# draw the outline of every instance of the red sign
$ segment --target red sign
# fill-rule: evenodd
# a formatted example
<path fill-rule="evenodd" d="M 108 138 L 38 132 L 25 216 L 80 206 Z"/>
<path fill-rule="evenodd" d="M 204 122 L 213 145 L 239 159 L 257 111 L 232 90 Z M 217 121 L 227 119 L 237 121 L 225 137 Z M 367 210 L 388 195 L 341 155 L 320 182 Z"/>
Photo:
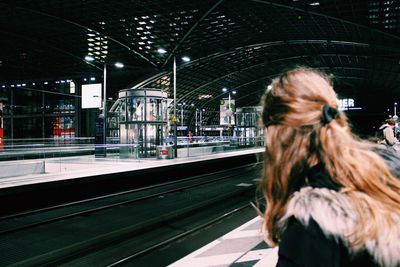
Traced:
<path fill-rule="evenodd" d="M 4 147 L 4 129 L 2 128 L 0 128 L 0 149 L 1 151 Z"/>

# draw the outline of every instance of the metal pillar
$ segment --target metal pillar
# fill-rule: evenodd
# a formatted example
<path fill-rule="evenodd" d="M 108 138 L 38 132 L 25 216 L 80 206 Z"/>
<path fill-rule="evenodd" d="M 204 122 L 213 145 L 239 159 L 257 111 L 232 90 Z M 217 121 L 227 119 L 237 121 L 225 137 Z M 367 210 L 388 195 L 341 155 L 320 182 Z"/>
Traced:
<path fill-rule="evenodd" d="M 174 117 L 175 119 L 177 115 L 176 112 L 176 59 L 174 55 L 173 62 L 173 88 L 174 102 L 173 111 Z M 177 121 L 175 121 L 173 125 L 174 125 L 174 155 L 176 159 L 177 155 Z"/>

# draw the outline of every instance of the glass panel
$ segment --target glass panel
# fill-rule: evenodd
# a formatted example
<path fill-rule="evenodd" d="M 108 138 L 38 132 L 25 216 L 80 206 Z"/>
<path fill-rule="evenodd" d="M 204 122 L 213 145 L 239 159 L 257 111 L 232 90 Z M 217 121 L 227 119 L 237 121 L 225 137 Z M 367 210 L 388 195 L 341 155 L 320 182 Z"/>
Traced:
<path fill-rule="evenodd" d="M 157 108 L 157 100 L 156 100 L 152 98 L 147 98 L 147 113 L 146 120 L 149 121 L 154 121 L 156 120 Z"/>
<path fill-rule="evenodd" d="M 14 118 L 14 139 L 27 138 L 40 138 L 41 136 L 41 132 L 40 130 L 42 126 L 41 119 L 39 118 L 33 118 L 29 117 L 31 118 Z"/>
<path fill-rule="evenodd" d="M 127 118 L 128 121 L 143 121 L 144 115 L 144 98 L 142 97 L 134 97 L 130 98 L 127 98 L 126 102 L 128 103 Z"/>

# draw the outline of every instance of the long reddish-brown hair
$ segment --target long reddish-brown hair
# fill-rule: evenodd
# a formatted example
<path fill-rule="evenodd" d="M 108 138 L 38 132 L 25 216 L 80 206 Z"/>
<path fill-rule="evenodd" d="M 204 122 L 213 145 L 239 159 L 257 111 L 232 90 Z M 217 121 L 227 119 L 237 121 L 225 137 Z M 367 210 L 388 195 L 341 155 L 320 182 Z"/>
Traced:
<path fill-rule="evenodd" d="M 367 224 L 359 224 L 354 231 L 358 236 L 353 245 L 359 244 L 370 238 L 376 238 L 379 220 L 385 220 L 385 218 L 376 218 L 375 209 L 384 209 L 389 227 L 394 226 L 389 216 L 393 212 L 400 213 L 400 181 L 391 174 L 383 159 L 374 152 L 374 145 L 360 139 L 351 132 L 347 119 L 343 112 L 339 112 L 338 117 L 326 124 L 321 122 L 323 106 L 328 105 L 334 108 L 338 108 L 337 98 L 331 82 L 327 75 L 311 69 L 300 67 L 292 70 L 273 80 L 271 86 L 266 92 L 263 98 L 263 109 L 262 120 L 267 129 L 264 173 L 261 185 L 267 204 L 264 223 L 264 229 L 268 233 L 266 237 L 271 244 L 278 244 L 280 239 L 280 230 L 277 223 L 285 213 L 287 204 L 298 185 L 303 184 L 306 178 L 306 172 L 309 168 L 321 162 L 325 167 L 332 181 L 341 187 L 340 192 L 349 196 L 353 201 L 360 219 Z M 366 220 L 363 210 L 367 207 L 371 216 Z"/>

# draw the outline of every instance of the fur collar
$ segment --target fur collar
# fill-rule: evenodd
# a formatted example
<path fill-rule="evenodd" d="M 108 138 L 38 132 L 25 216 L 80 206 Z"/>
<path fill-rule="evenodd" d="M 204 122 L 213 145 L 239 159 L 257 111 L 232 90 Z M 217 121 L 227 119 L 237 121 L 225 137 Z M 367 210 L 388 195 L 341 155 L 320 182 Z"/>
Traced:
<path fill-rule="evenodd" d="M 358 221 L 354 206 L 348 196 L 342 193 L 325 188 L 319 188 L 305 187 L 294 194 L 293 198 L 289 201 L 286 213 L 280 222 L 282 229 L 285 228 L 290 217 L 294 217 L 304 225 L 307 226 L 311 217 L 318 225 L 326 236 L 330 236 L 339 242 L 339 238 L 349 249 L 350 253 L 354 254 L 366 250 L 373 258 L 378 263 L 382 266 L 391 267 L 400 266 L 400 217 L 399 213 L 391 215 L 395 227 L 389 232 L 383 220 L 380 224 L 378 231 L 378 236 L 377 240 L 369 240 L 360 246 L 350 248 L 349 244 L 354 236 L 351 235 L 353 229 L 357 224 L 362 223 L 368 227 L 368 223 Z M 382 217 L 378 215 L 383 210 L 377 210 L 377 218 Z"/>

